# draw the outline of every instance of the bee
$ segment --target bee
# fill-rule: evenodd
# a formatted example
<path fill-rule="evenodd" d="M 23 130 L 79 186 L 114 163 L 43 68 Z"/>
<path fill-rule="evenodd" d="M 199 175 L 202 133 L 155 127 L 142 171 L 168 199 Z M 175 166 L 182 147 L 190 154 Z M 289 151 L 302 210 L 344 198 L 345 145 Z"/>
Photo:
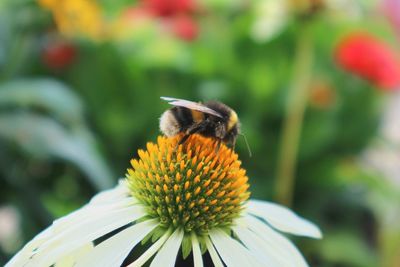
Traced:
<path fill-rule="evenodd" d="M 161 132 L 169 137 L 174 136 L 180 133 L 184 134 L 179 144 L 183 144 L 189 137 L 191 135 L 196 133 L 206 137 L 214 138 L 234 148 L 238 134 L 239 135 L 243 135 L 240 131 L 240 122 L 237 114 L 233 109 L 222 103 L 217 101 L 210 101 L 203 104 L 181 99 L 169 97 L 160 97 L 174 107 L 167 110 L 161 115 L 159 124 Z M 251 153 L 246 138 L 245 140 L 251 156 Z"/>

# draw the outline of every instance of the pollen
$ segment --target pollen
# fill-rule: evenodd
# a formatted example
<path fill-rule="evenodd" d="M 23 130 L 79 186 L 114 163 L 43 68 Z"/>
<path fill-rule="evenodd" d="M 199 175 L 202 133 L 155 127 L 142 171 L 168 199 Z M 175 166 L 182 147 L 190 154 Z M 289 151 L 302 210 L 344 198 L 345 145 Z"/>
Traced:
<path fill-rule="evenodd" d="M 227 227 L 231 225 L 234 219 L 238 217 L 243 209 L 243 205 L 249 197 L 248 186 L 246 172 L 241 166 L 238 156 L 234 151 L 223 144 L 218 147 L 217 141 L 213 139 L 194 134 L 190 136 L 185 143 L 177 145 L 183 136 L 165 137 L 159 136 L 156 144 L 148 143 L 145 150 L 138 150 L 139 159 L 131 159 L 131 166 L 128 170 L 127 177 L 130 187 L 131 194 L 147 208 L 148 216 L 159 219 L 160 223 L 165 227 L 180 228 L 187 232 L 194 231 L 199 234 L 206 234 L 214 227 Z"/>

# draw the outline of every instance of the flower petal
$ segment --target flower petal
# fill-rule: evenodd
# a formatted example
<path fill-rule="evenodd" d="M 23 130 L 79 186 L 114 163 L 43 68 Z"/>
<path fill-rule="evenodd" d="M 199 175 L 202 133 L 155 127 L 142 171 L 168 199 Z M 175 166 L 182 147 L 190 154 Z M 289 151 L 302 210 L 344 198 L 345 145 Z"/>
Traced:
<path fill-rule="evenodd" d="M 276 204 L 268 202 L 256 200 L 250 200 L 248 203 L 248 213 L 255 215 L 264 219 L 275 228 L 281 231 L 297 235 L 306 236 L 316 238 L 321 238 L 322 236 L 321 232 L 317 226 L 310 222 L 302 218 L 287 208 L 283 206 Z"/>
<path fill-rule="evenodd" d="M 206 239 L 206 243 L 207 249 L 210 255 L 212 260 L 215 267 L 224 267 L 224 266 L 220 258 L 213 245 L 208 237 Z"/>
<path fill-rule="evenodd" d="M 133 206 L 131 207 L 126 207 L 114 210 L 104 214 L 102 213 L 93 215 L 93 218 L 88 218 L 65 229 L 41 245 L 34 253 L 32 263 L 35 266 L 51 265 L 60 258 L 68 254 L 76 248 L 92 241 L 116 229 L 136 220 L 145 215 L 143 208 L 139 206 Z"/>
<path fill-rule="evenodd" d="M 67 267 L 74 266 L 76 259 L 77 259 L 89 253 L 94 247 L 92 243 L 89 243 L 82 246 L 75 250 L 71 253 L 65 257 L 58 261 L 53 265 L 56 267 Z"/>
<path fill-rule="evenodd" d="M 262 264 L 256 260 L 256 258 L 250 254 L 246 247 L 245 247 L 236 240 L 231 237 L 220 229 L 215 229 L 210 232 L 210 237 L 216 249 L 227 266 L 231 267 L 254 266 L 262 266 Z"/>
<path fill-rule="evenodd" d="M 51 237 L 52 233 L 51 226 L 50 226 L 38 234 L 34 239 L 29 242 L 15 255 L 11 258 L 11 260 L 4 266 L 7 267 L 20 266 L 24 266 L 29 259 L 32 255 L 32 251 L 48 240 Z"/>
<path fill-rule="evenodd" d="M 53 231 L 53 236 L 75 225 L 87 220 L 92 220 L 94 216 L 98 216 L 101 214 L 105 214 L 131 206 L 133 206 L 133 200 L 129 198 L 120 199 L 115 201 L 116 202 L 111 204 L 97 205 L 93 205 L 89 204 L 75 211 L 68 215 L 54 221 L 50 229 Z"/>
<path fill-rule="evenodd" d="M 150 266 L 151 267 L 157 267 L 161 266 L 166 267 L 174 267 L 176 261 L 176 257 L 183 239 L 184 233 L 182 230 L 178 229 L 173 233 L 162 247 L 153 260 Z"/>
<path fill-rule="evenodd" d="M 140 267 L 146 263 L 160 248 L 166 241 L 170 236 L 171 234 L 171 230 L 167 230 L 167 232 L 160 238 L 148 249 L 137 259 L 133 262 L 126 267 Z"/>
<path fill-rule="evenodd" d="M 276 259 L 274 254 L 275 250 L 270 250 L 262 239 L 250 230 L 243 227 L 236 226 L 232 229 L 238 237 L 242 242 L 250 251 L 253 255 L 259 259 L 259 261 L 264 262 L 266 266 L 274 267 L 275 266 L 289 266 L 291 265 L 286 265 Z"/>
<path fill-rule="evenodd" d="M 134 205 L 138 201 L 129 195 L 124 193 L 128 188 L 125 183 L 120 182 L 120 184 L 114 188 L 102 192 L 93 197 L 91 201 L 86 205 L 79 209 L 73 212 L 68 215 L 54 221 L 51 227 L 53 232 L 60 232 L 67 228 L 80 222 L 87 218 L 91 218 L 97 214 L 102 213 L 107 213 L 120 208 Z"/>
<path fill-rule="evenodd" d="M 75 211 L 68 215 L 54 221 L 53 224 L 44 230 L 28 243 L 8 262 L 6 266 L 21 266 L 25 264 L 32 255 L 32 252 L 44 243 L 53 238 L 60 232 L 67 228 L 72 226 L 86 218 L 91 218 L 97 214 L 102 213 L 106 213 L 114 209 L 131 205 L 137 201 L 124 193 L 128 190 L 126 185 L 120 182 L 120 184 L 114 188 L 102 192 L 93 197 L 90 203 Z M 102 205 L 107 204 L 109 205 Z"/>
<path fill-rule="evenodd" d="M 255 235 L 259 237 L 264 241 L 263 250 L 279 262 L 279 266 L 308 266 L 306 262 L 301 254 L 291 241 L 281 234 L 273 229 L 267 224 L 256 218 L 252 216 L 247 216 L 246 219 L 248 223 L 248 227 Z"/>
<path fill-rule="evenodd" d="M 191 237 L 192 245 L 193 257 L 194 267 L 203 267 L 203 263 L 202 256 L 199 243 L 197 238 L 196 235 L 197 234 L 192 233 Z"/>
<path fill-rule="evenodd" d="M 136 224 L 125 229 L 94 247 L 92 251 L 76 261 L 76 267 L 97 266 L 99 267 L 102 266 L 106 267 L 111 266 L 120 266 L 131 250 L 151 231 L 157 226 L 157 220 L 146 220 L 146 221 Z"/>
<path fill-rule="evenodd" d="M 97 204 L 104 203 L 113 202 L 117 199 L 125 198 L 130 195 L 129 191 L 129 187 L 125 181 L 121 179 L 116 187 L 103 191 L 99 193 L 90 200 L 91 205 L 92 204 Z"/>

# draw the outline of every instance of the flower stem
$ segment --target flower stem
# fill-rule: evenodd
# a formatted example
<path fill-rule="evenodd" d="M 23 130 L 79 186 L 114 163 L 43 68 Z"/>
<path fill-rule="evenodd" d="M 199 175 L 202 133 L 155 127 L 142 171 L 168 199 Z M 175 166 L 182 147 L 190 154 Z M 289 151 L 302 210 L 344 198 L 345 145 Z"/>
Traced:
<path fill-rule="evenodd" d="M 309 25 L 304 25 L 303 30 L 298 34 L 296 53 L 294 61 L 294 71 L 292 81 L 289 88 L 288 97 L 286 104 L 282 136 L 277 168 L 276 195 L 277 201 L 285 205 L 290 206 L 292 201 L 294 184 L 295 184 L 295 171 L 297 160 L 298 149 L 304 114 L 307 102 L 310 82 L 312 73 L 313 59 L 313 44 L 310 32 Z"/>

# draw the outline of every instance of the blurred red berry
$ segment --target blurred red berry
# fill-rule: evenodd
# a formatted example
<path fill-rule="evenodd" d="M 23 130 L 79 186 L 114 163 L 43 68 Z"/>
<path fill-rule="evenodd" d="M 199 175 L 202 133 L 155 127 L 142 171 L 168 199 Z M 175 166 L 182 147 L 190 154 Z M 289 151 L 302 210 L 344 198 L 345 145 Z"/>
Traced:
<path fill-rule="evenodd" d="M 197 6 L 194 0 L 143 0 L 143 3 L 145 7 L 149 8 L 154 15 L 163 17 L 174 16 L 178 14 L 183 14 L 195 12 L 197 8 Z"/>
<path fill-rule="evenodd" d="M 395 52 L 385 43 L 373 35 L 366 33 L 353 33 L 341 39 L 336 48 L 335 57 L 336 62 L 344 69 L 361 77 L 370 81 L 381 88 L 390 89 L 399 89 L 400 85 L 400 62 L 396 56 Z"/>
<path fill-rule="evenodd" d="M 329 82 L 323 79 L 318 79 L 320 80 L 315 80 L 311 82 L 310 88 L 310 92 L 309 99 L 311 106 L 312 106 L 319 109 L 328 109 L 332 107 L 336 102 L 337 95 L 335 90 Z"/>
<path fill-rule="evenodd" d="M 45 65 L 52 69 L 62 69 L 68 66 L 75 60 L 77 52 L 75 47 L 73 44 L 63 41 L 56 41 L 47 43 L 43 50 L 42 59 Z"/>
<path fill-rule="evenodd" d="M 198 35 L 198 26 L 197 24 L 191 17 L 187 16 L 179 16 L 175 18 L 174 18 L 172 22 L 172 28 L 175 34 L 181 39 L 187 41 L 193 41 Z"/>

